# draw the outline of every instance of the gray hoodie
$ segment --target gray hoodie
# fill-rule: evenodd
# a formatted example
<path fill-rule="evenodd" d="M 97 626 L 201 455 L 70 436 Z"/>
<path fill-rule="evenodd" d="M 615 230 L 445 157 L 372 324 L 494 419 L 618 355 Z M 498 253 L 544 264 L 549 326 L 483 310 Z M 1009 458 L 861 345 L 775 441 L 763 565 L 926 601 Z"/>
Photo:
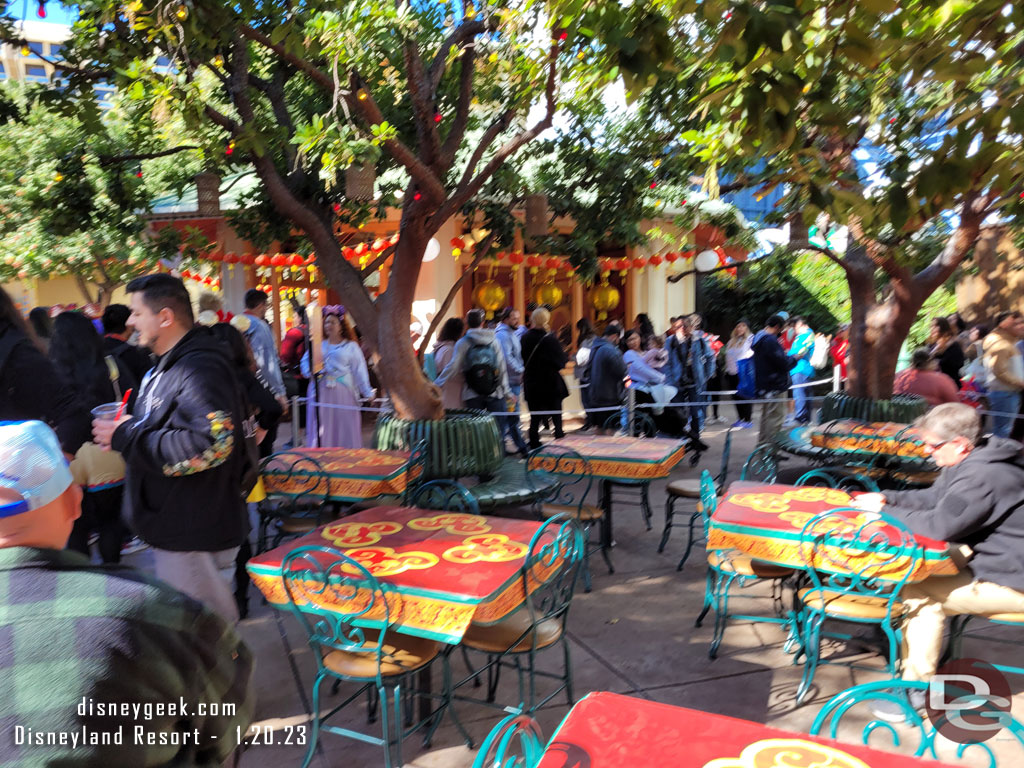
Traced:
<path fill-rule="evenodd" d="M 507 367 L 500 342 L 496 339 L 494 330 L 483 328 L 474 328 L 467 331 L 465 335 L 456 342 L 452 359 L 434 382 L 438 387 L 442 387 L 451 377 L 456 376 L 463 381 L 463 363 L 470 346 L 488 344 L 495 349 L 501 375 L 501 379 L 498 387 L 492 395 L 493 398 L 504 399 L 510 394 Z M 479 397 L 478 393 L 471 389 L 463 382 L 462 389 L 462 402 Z"/>

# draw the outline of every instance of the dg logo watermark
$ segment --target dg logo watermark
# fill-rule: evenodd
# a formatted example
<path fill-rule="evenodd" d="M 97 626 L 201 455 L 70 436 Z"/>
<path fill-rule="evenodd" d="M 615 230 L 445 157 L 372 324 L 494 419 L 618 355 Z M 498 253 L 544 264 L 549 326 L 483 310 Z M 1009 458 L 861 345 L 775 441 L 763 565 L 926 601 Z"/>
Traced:
<path fill-rule="evenodd" d="M 961 658 L 942 666 L 930 680 L 926 701 L 927 713 L 932 724 L 940 734 L 951 741 L 963 744 L 974 744 L 986 741 L 1011 724 L 1011 690 L 1006 677 L 989 664 L 979 659 Z"/>

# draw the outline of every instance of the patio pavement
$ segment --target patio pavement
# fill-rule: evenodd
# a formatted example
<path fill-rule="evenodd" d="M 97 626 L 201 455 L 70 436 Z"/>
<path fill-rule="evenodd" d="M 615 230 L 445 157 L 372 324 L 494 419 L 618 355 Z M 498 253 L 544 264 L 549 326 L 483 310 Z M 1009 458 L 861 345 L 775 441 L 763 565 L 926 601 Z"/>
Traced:
<path fill-rule="evenodd" d="M 675 570 L 686 542 L 687 504 L 677 503 L 676 525 L 664 554 L 656 554 L 663 521 L 664 480 L 651 486 L 654 530 L 646 531 L 637 505 L 616 504 L 614 561 L 617 571 L 610 576 L 599 557 L 592 558 L 593 592 L 576 594 L 568 621 L 576 698 L 592 691 L 610 691 L 750 720 L 805 734 L 820 708 L 832 695 L 856 683 L 882 678 L 881 673 L 828 664 L 819 668 L 808 700 L 798 708 L 793 701 L 802 670 L 782 649 L 784 634 L 776 625 L 733 622 L 728 625 L 718 659 L 708 660 L 712 620 L 695 629 L 694 620 L 701 607 L 704 584 L 703 547 L 696 545 L 682 573 Z M 307 723 L 314 662 L 300 626 L 290 615 L 261 604 L 259 597 L 251 596 L 251 615 L 239 628 L 256 656 L 257 724 L 278 728 Z M 477 753 L 466 748 L 447 716 L 427 750 L 416 735 L 406 740 L 404 747 L 406 765 L 422 768 L 468 768 Z M 384 765 L 381 748 L 325 733 L 311 765 L 318 767 Z M 242 768 L 283 768 L 301 765 L 305 746 L 260 744 L 247 747 L 241 758 Z M 703 467 L 717 473 L 725 427 L 709 425 L 704 437 L 712 449 L 694 469 L 685 458 L 670 479 L 696 477 Z M 457 712 L 478 745 L 503 713 L 482 706 L 460 702 Z M 744 458 L 755 446 L 756 428 L 734 432 L 729 478 L 738 479 Z M 569 709 L 563 693 L 535 715 L 548 738 Z M 771 611 L 767 590 L 745 590 L 735 603 L 736 611 L 756 613 Z M 1006 646 L 967 640 L 964 653 L 993 661 L 1010 656 Z M 379 733 L 379 725 L 367 726 L 363 701 L 355 702 L 338 719 L 340 724 Z M 512 704 L 517 698 L 511 673 L 503 676 L 497 699 Z M 806 465 L 798 458 L 783 463 L 780 480 L 795 478 Z M 1015 712 L 1024 712 L 1024 696 L 1020 680 L 1013 680 Z M 560 664 L 561 653 L 554 651 L 540 655 L 540 666 Z M 863 664 L 880 669 L 881 657 L 861 653 Z M 465 673 L 460 653 L 452 655 L 453 674 Z M 1021 751 L 1003 757 L 1004 765 L 1021 765 Z M 345 689 L 337 696 L 325 695 L 325 703 L 342 701 Z M 1014 745 L 993 742 L 998 755 Z M 856 743 L 857 733 L 844 731 L 840 737 Z M 733 407 L 724 407 L 723 415 L 733 417 Z"/>

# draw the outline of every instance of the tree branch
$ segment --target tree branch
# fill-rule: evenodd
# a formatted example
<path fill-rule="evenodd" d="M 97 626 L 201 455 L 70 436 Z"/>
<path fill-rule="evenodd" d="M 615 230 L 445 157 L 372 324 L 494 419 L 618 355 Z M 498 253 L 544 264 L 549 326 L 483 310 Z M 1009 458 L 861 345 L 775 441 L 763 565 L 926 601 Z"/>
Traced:
<path fill-rule="evenodd" d="M 158 158 L 176 154 L 180 152 L 200 149 L 200 147 L 195 145 L 186 145 L 155 152 L 126 155 L 98 155 L 99 165 L 104 166 L 127 162 Z"/>
<path fill-rule="evenodd" d="M 439 162 L 442 168 L 446 171 L 450 168 L 466 131 L 472 99 L 473 81 L 476 63 L 475 59 L 476 55 L 474 48 L 466 48 L 460 57 L 460 75 L 459 90 L 456 108 L 455 117 L 445 141 L 440 151 Z"/>
<path fill-rule="evenodd" d="M 493 232 L 486 236 L 474 253 L 474 259 L 455 283 L 449 291 L 446 297 L 435 314 L 417 352 L 418 357 L 422 358 L 429 340 L 437 329 L 463 285 L 479 264 L 490 252 L 496 236 Z"/>
<path fill-rule="evenodd" d="M 267 36 L 259 32 L 248 25 L 240 25 L 239 29 L 243 37 L 259 43 L 275 53 L 284 60 L 309 76 L 312 80 L 330 93 L 334 92 L 335 88 L 334 81 L 331 76 L 308 61 L 289 52 L 283 45 L 275 43 Z"/>
<path fill-rule="evenodd" d="M 822 247 L 809 243 L 803 243 L 793 249 L 799 251 L 811 251 L 825 256 L 843 268 L 845 272 L 849 273 L 851 269 L 850 265 L 845 262 L 842 258 L 827 248 Z"/>
<path fill-rule="evenodd" d="M 479 162 L 483 155 L 501 133 L 508 128 L 515 114 L 514 110 L 510 109 L 498 116 L 486 130 L 469 160 L 457 187 L 462 188 L 468 184 Z"/>
<path fill-rule="evenodd" d="M 929 265 L 912 277 L 915 289 L 924 292 L 926 296 L 935 290 L 951 276 L 977 242 L 979 236 L 981 225 L 991 212 L 991 205 L 999 196 L 994 192 L 985 193 L 975 192 L 965 198 L 958 227 L 951 235 L 943 249 Z"/>
<path fill-rule="evenodd" d="M 378 257 L 360 271 L 360 277 L 365 280 L 371 274 L 386 263 L 387 259 L 393 255 L 396 249 L 397 245 L 391 245 L 384 249 Z"/>
<path fill-rule="evenodd" d="M 416 44 L 411 40 L 406 40 L 403 47 L 409 90 L 413 108 L 415 125 L 420 151 L 420 157 L 425 159 L 426 165 L 434 168 L 440 158 L 441 146 L 435 119 L 436 109 L 436 92 L 431 88 L 423 67 L 423 62 Z"/>
<path fill-rule="evenodd" d="M 548 58 L 549 64 L 544 94 L 545 108 L 544 116 L 530 128 L 514 137 L 504 144 L 469 184 L 461 185 L 434 215 L 432 223 L 446 221 L 477 193 L 482 186 L 501 166 L 506 159 L 551 126 L 555 109 L 555 102 L 558 44 L 553 39 Z"/>
<path fill-rule="evenodd" d="M 470 20 L 462 23 L 443 41 L 436 54 L 427 74 L 432 92 L 436 93 L 444 74 L 447 57 L 452 46 L 460 47 L 467 41 L 487 30 L 485 24 L 478 20 Z"/>

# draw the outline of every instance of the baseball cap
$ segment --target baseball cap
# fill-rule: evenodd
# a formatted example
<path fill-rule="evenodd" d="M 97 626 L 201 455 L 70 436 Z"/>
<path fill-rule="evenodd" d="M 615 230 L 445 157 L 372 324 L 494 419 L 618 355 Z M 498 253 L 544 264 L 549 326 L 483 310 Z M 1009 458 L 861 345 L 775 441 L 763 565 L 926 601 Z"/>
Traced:
<path fill-rule="evenodd" d="M 20 500 L 0 502 L 0 518 L 8 517 L 37 509 L 51 503 L 61 496 L 73 482 L 72 474 L 53 430 L 41 421 L 24 421 L 20 422 L 0 422 L 0 487 L 12 489 L 21 496 Z"/>

